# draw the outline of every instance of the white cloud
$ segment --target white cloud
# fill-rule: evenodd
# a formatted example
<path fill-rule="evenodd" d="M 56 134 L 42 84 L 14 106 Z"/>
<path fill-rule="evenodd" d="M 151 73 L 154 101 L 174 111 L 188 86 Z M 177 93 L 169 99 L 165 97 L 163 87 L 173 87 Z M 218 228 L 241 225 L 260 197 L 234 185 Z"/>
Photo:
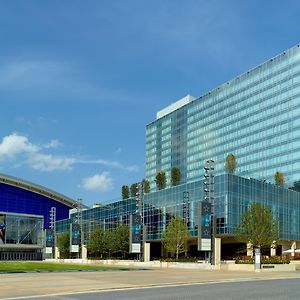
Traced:
<path fill-rule="evenodd" d="M 26 162 L 32 169 L 49 172 L 57 170 L 68 170 L 72 169 L 73 164 L 77 161 L 76 160 L 72 158 L 47 154 L 40 153 L 36 153 L 32 155 L 30 155 L 30 156 Z"/>
<path fill-rule="evenodd" d="M 84 160 L 72 155 L 58 155 L 51 153 L 44 153 L 46 152 L 53 151 L 63 144 L 56 139 L 54 139 L 47 143 L 40 145 L 30 142 L 26 136 L 20 135 L 14 133 L 3 138 L 0 144 L 0 162 L 9 162 L 9 160 L 17 160 L 16 167 L 18 167 L 26 165 L 35 170 L 50 172 L 58 170 L 70 170 L 76 164 L 93 164 L 102 165 L 107 167 L 121 169 L 130 172 L 138 171 L 138 167 L 135 165 L 131 165 L 127 166 L 117 161 L 113 161 L 101 159 L 93 160 Z"/>
<path fill-rule="evenodd" d="M 52 140 L 48 143 L 44 145 L 44 148 L 48 149 L 51 148 L 57 148 L 61 146 L 62 146 L 62 142 L 61 144 L 57 139 L 54 139 Z"/>
<path fill-rule="evenodd" d="M 105 192 L 113 189 L 113 182 L 111 177 L 109 173 L 107 172 L 103 172 L 99 174 L 96 174 L 93 176 L 85 178 L 82 181 L 83 187 L 88 191 L 94 191 Z"/>
<path fill-rule="evenodd" d="M 55 139 L 46 144 L 42 147 L 38 145 L 31 143 L 26 136 L 20 135 L 14 132 L 13 134 L 3 137 L 2 141 L 0 144 L 0 161 L 6 161 L 9 159 L 16 159 L 23 160 L 23 163 L 18 164 L 18 166 L 26 164 L 32 168 L 36 170 L 47 171 L 62 170 L 66 170 L 70 169 L 75 162 L 76 159 L 62 156 L 58 156 L 50 154 L 45 154 L 41 152 L 42 148 L 55 148 L 61 145 L 59 141 Z"/>
<path fill-rule="evenodd" d="M 4 137 L 0 145 L 0 160 L 2 160 L 6 158 L 13 158 L 20 154 L 32 153 L 36 153 L 39 149 L 39 147 L 29 142 L 28 138 L 24 136 L 19 135 L 15 133 L 12 134 Z"/>
<path fill-rule="evenodd" d="M 106 160 L 102 159 L 97 159 L 95 160 L 80 160 L 76 161 L 77 163 L 88 164 L 97 164 L 102 165 L 108 167 L 115 168 L 131 172 L 136 172 L 139 170 L 138 166 L 134 165 L 131 165 L 127 166 L 117 161 Z"/>

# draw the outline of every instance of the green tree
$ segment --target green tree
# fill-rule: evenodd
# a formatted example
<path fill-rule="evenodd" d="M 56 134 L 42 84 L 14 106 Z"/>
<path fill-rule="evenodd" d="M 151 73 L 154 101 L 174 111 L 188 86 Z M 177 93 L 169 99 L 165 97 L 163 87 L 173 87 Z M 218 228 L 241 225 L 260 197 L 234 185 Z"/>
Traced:
<path fill-rule="evenodd" d="M 146 193 L 147 195 L 150 191 L 150 184 L 148 180 L 144 179 L 142 182 L 145 195 Z"/>
<path fill-rule="evenodd" d="M 232 154 L 228 154 L 225 161 L 225 169 L 228 173 L 233 174 L 234 174 L 237 166 L 237 164 L 235 156 Z"/>
<path fill-rule="evenodd" d="M 173 167 L 171 170 L 171 184 L 172 186 L 176 186 L 180 183 L 181 177 L 181 173 L 179 168 L 177 167 Z"/>
<path fill-rule="evenodd" d="M 60 254 L 60 258 L 69 258 L 70 254 L 70 233 L 68 232 L 64 232 L 64 233 L 58 236 L 58 240 L 57 240 L 59 252 Z"/>
<path fill-rule="evenodd" d="M 89 249 L 93 254 L 94 252 L 95 257 L 102 257 L 105 252 L 107 252 L 107 243 L 105 233 L 105 231 L 99 227 L 97 227 L 90 233 Z"/>
<path fill-rule="evenodd" d="M 104 234 L 105 246 L 103 251 L 104 255 L 109 257 L 110 258 L 111 258 L 113 253 L 116 251 L 116 247 L 115 240 L 114 231 L 104 231 Z"/>
<path fill-rule="evenodd" d="M 284 186 L 285 182 L 284 174 L 282 172 L 276 171 L 276 173 L 274 175 L 275 184 L 279 186 Z"/>
<path fill-rule="evenodd" d="M 183 219 L 179 217 L 174 217 L 170 222 L 167 227 L 167 228 L 163 234 L 162 239 L 163 244 L 166 250 L 176 255 L 176 259 L 178 259 L 179 254 L 185 252 L 187 249 L 187 240 L 190 236 L 187 226 Z"/>
<path fill-rule="evenodd" d="M 253 248 L 270 247 L 274 241 L 277 241 L 279 236 L 278 229 L 278 223 L 273 217 L 272 211 L 268 206 L 264 206 L 258 203 L 253 203 L 249 210 L 244 213 L 241 220 L 239 225 L 236 230 L 238 235 L 238 239 L 242 242 L 251 244 Z"/>
<path fill-rule="evenodd" d="M 122 197 L 123 201 L 124 199 L 128 199 L 129 197 L 129 187 L 127 185 L 123 185 L 122 188 Z"/>
<path fill-rule="evenodd" d="M 166 186 L 166 175 L 164 171 L 159 171 L 156 175 L 156 180 L 155 178 L 156 185 L 158 190 L 161 190 L 165 188 Z"/>
<path fill-rule="evenodd" d="M 113 248 L 115 253 L 121 253 L 122 258 L 125 258 L 129 251 L 129 227 L 126 225 L 119 225 L 113 232 L 113 241 L 114 245 Z"/>
<path fill-rule="evenodd" d="M 135 183 L 131 185 L 130 188 L 130 194 L 132 198 L 136 197 L 136 195 L 138 191 L 138 185 L 139 184 Z"/>

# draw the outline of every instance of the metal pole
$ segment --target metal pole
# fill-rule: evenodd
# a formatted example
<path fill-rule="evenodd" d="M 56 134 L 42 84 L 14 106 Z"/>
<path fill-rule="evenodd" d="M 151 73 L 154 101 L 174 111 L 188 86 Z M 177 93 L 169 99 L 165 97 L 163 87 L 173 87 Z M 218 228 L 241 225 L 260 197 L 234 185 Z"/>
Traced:
<path fill-rule="evenodd" d="M 80 227 L 80 242 L 81 256 L 83 251 L 84 237 L 83 227 L 82 216 L 82 199 L 80 198 L 78 198 L 77 203 L 77 221 Z M 79 259 L 80 257 L 80 250 L 78 253 Z"/>
<path fill-rule="evenodd" d="M 54 239 L 54 251 L 52 251 L 53 253 L 53 258 L 55 258 L 55 251 L 57 243 L 56 238 L 56 207 L 51 207 L 50 212 L 50 227 L 53 231 Z"/>

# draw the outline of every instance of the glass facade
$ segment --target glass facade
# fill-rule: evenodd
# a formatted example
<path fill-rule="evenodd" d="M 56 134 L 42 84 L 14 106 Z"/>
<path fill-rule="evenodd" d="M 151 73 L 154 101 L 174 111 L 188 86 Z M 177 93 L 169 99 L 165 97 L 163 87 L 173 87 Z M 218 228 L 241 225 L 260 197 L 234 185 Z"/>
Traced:
<path fill-rule="evenodd" d="M 84 236 L 85 241 L 89 240 L 90 233 L 95 227 L 100 227 L 105 230 L 111 230 L 115 228 L 121 224 L 129 224 L 130 220 L 130 216 L 136 212 L 136 200 L 131 198 L 126 200 L 118 201 L 107 205 L 103 205 L 93 208 L 82 211 L 82 220 L 83 224 Z M 69 231 L 70 227 L 70 224 L 77 222 L 77 213 L 72 213 L 70 219 L 67 219 L 56 222 L 56 229 L 58 233 Z"/>
<path fill-rule="evenodd" d="M 243 178 L 235 175 L 228 174 L 224 174 L 215 177 L 214 192 L 214 201 L 213 205 L 216 218 L 217 234 L 222 235 L 230 235 L 235 233 L 235 229 L 239 222 L 243 213 L 249 208 L 252 203 L 260 203 L 269 206 L 273 212 L 274 218 L 278 220 L 280 231 L 280 239 L 285 240 L 300 240 L 300 193 L 295 191 L 285 189 L 259 180 Z M 170 219 L 175 216 L 180 216 L 186 220 L 192 236 L 197 237 L 199 220 L 199 203 L 204 199 L 203 180 L 193 182 L 184 184 L 148 194 L 144 195 L 144 222 L 147 227 L 147 240 L 150 241 L 160 240 L 163 232 L 166 228 Z M 122 223 L 129 224 L 129 215 L 136 213 L 136 203 L 135 199 L 129 199 L 120 201 L 104 206 L 83 211 L 83 224 L 86 242 L 88 242 L 89 234 L 96 226 L 100 226 L 105 229 L 109 230 L 117 226 Z M 73 214 L 71 219 L 64 220 L 57 222 L 57 228 L 58 232 L 68 231 L 72 222 L 76 222 L 76 214 Z"/>
<path fill-rule="evenodd" d="M 232 152 L 236 157 L 238 164 L 236 175 L 272 181 L 275 172 L 280 171 L 284 173 L 289 185 L 300 178 L 300 49 L 297 45 L 253 69 L 180 107 L 160 116 L 146 127 L 146 178 L 150 181 L 151 189 L 155 190 L 155 176 L 158 171 L 165 170 L 168 179 L 172 167 L 179 167 L 182 174 L 182 183 L 188 183 L 201 179 L 203 175 L 203 166 L 206 160 L 213 159 L 216 163 L 216 175 L 224 173 L 224 162 L 227 155 Z"/>
<path fill-rule="evenodd" d="M 8 246 L 27 245 L 34 245 L 43 248 L 43 216 L 30 215 L 18 214 L 6 213 L 0 212 L 0 249 L 2 245 Z"/>
<path fill-rule="evenodd" d="M 50 220 L 50 211 L 51 207 L 56 207 L 56 216 L 57 220 L 68 218 L 69 212 L 70 207 L 53 199 L 25 189 L 7 184 L 3 183 L 0 183 L 0 211 L 5 212 L 20 213 L 38 215 L 44 215 L 44 228 L 49 228 Z"/>

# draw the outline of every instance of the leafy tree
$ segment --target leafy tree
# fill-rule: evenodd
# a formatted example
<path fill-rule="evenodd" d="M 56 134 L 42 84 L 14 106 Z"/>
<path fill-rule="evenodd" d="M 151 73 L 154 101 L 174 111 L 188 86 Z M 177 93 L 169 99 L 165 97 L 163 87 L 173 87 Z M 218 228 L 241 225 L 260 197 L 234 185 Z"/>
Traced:
<path fill-rule="evenodd" d="M 122 197 L 123 201 L 124 199 L 128 199 L 129 197 L 129 187 L 127 185 L 123 185 L 122 188 Z"/>
<path fill-rule="evenodd" d="M 159 171 L 156 175 L 156 180 L 155 178 L 156 185 L 158 190 L 161 190 L 165 188 L 166 186 L 166 175 L 164 171 Z"/>
<path fill-rule="evenodd" d="M 70 255 L 70 233 L 68 232 L 66 232 L 58 236 L 57 244 L 58 242 L 58 247 L 60 255 L 60 258 L 68 258 Z"/>
<path fill-rule="evenodd" d="M 131 185 L 130 188 L 130 194 L 132 198 L 135 197 L 136 197 L 136 193 L 138 192 L 138 185 L 139 184 L 135 183 Z"/>
<path fill-rule="evenodd" d="M 144 179 L 142 182 L 145 195 L 146 193 L 147 195 L 150 191 L 150 184 L 148 180 Z"/>
<path fill-rule="evenodd" d="M 103 250 L 103 253 L 105 256 L 112 257 L 112 252 L 113 254 L 116 250 L 116 246 L 115 241 L 114 231 L 104 231 L 104 236 L 105 246 Z"/>
<path fill-rule="evenodd" d="M 167 228 L 163 234 L 162 238 L 163 244 L 167 251 L 176 254 L 176 259 L 178 259 L 179 253 L 184 253 L 187 249 L 187 240 L 190 236 L 187 226 L 183 219 L 179 217 L 174 217 L 168 225 Z"/>
<path fill-rule="evenodd" d="M 283 186 L 285 184 L 285 180 L 284 175 L 282 172 L 276 171 L 275 175 L 274 176 L 275 184 L 279 186 Z"/>
<path fill-rule="evenodd" d="M 179 168 L 177 167 L 173 167 L 171 170 L 171 185 L 174 186 L 178 185 L 180 183 L 181 177 L 181 173 Z"/>
<path fill-rule="evenodd" d="M 278 240 L 279 233 L 278 232 L 278 223 L 273 217 L 272 211 L 268 206 L 264 206 L 258 203 L 251 204 L 250 210 L 246 211 L 243 215 L 240 223 L 236 230 L 238 235 L 238 239 L 242 242 L 248 243 L 252 244 L 253 248 L 270 247 L 274 241 Z"/>
<path fill-rule="evenodd" d="M 126 225 L 119 225 L 113 232 L 113 239 L 114 247 L 113 245 L 114 252 L 119 253 L 121 252 L 123 259 L 129 251 L 129 227 Z"/>
<path fill-rule="evenodd" d="M 107 243 L 105 233 L 105 231 L 99 227 L 97 227 L 91 232 L 89 244 L 89 250 L 94 253 L 96 257 L 102 257 L 103 255 L 107 250 Z"/>
<path fill-rule="evenodd" d="M 237 166 L 237 164 L 235 156 L 232 154 L 228 154 L 225 161 L 225 168 L 228 173 L 233 174 L 234 174 Z"/>

